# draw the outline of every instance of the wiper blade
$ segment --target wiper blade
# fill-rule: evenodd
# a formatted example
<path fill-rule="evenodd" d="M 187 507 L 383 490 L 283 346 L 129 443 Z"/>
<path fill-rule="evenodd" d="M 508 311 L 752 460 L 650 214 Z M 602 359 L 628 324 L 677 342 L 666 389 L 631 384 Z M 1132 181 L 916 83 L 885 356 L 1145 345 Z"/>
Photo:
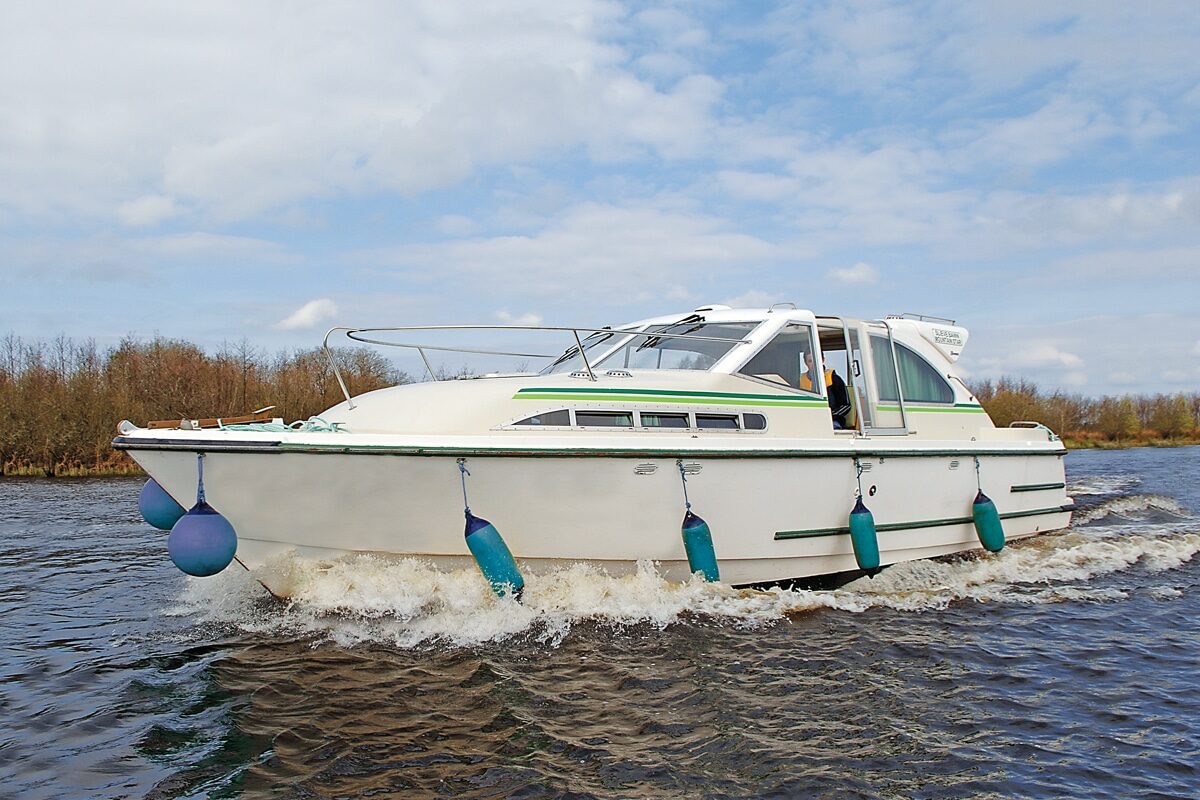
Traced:
<path fill-rule="evenodd" d="M 690 328 L 681 332 L 681 335 L 685 335 L 700 329 L 703 325 L 705 318 L 701 315 L 696 314 L 685 318 L 677 322 L 663 327 L 658 333 L 669 333 L 671 329 L 681 325 L 696 323 Z M 663 337 L 651 335 L 647 338 L 645 342 L 636 348 L 635 353 L 645 349 L 657 348 L 663 340 Z"/>

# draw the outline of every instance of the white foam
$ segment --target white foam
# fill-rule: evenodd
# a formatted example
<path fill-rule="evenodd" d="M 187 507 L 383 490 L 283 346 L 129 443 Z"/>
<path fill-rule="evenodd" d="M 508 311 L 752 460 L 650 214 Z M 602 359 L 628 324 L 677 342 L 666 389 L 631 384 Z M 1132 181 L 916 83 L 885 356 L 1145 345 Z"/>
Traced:
<path fill-rule="evenodd" d="M 1071 496 L 1090 495 L 1104 495 L 1120 493 L 1140 484 L 1142 480 L 1133 476 L 1122 476 L 1103 475 L 1099 476 L 1086 476 L 1068 481 L 1067 492 Z"/>
<path fill-rule="evenodd" d="M 1188 512 L 1182 505 L 1172 498 L 1149 494 L 1138 494 L 1111 499 L 1094 508 L 1078 512 L 1073 519 L 1073 525 L 1078 526 L 1096 522 L 1111 516 L 1128 516 L 1149 511 L 1158 511 L 1181 517 L 1187 516 Z"/>
<path fill-rule="evenodd" d="M 1127 596 L 1122 590 L 1087 586 L 1089 579 L 1140 564 L 1152 571 L 1168 570 L 1190 561 L 1200 549 L 1200 532 L 1163 530 L 1115 535 L 1099 526 L 1026 540 L 995 554 L 948 561 L 916 561 L 892 566 L 873 579 L 864 578 L 834 591 L 740 590 L 695 579 L 684 584 L 665 581 L 650 562 L 639 563 L 636 573 L 615 578 L 583 563 L 542 575 L 528 575 L 523 604 L 496 597 L 476 569 L 444 572 L 415 559 L 392 560 L 363 555 L 324 565 L 286 557 L 268 568 L 286 571 L 294 593 L 288 602 L 271 601 L 249 573 L 234 569 L 212 579 L 190 579 L 179 604 L 168 613 L 195 615 L 198 621 L 232 625 L 246 632 L 309 636 L 347 646 L 366 641 L 387 643 L 406 648 L 442 643 L 467 647 L 521 636 L 553 646 L 562 641 L 575 625 L 586 621 L 620 630 L 633 625 L 668 626 L 700 617 L 739 627 L 771 625 L 788 615 L 824 608 L 856 613 L 879 607 L 910 611 L 939 609 L 961 600 L 1031 604 L 1077 601 L 1116 602 Z"/>

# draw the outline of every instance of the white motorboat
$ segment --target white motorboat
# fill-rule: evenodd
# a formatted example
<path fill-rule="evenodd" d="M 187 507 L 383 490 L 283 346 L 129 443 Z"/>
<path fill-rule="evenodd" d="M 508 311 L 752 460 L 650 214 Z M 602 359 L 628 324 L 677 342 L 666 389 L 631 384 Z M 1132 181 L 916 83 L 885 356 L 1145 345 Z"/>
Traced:
<path fill-rule="evenodd" d="M 969 334 L 953 321 L 907 314 L 873 321 L 818 316 L 787 304 L 767 310 L 717 306 L 600 329 L 532 326 L 425 326 L 331 330 L 358 341 L 427 350 L 466 350 L 429 343 L 430 331 L 475 330 L 492 340 L 501 335 L 565 337 L 571 346 L 538 373 L 502 374 L 401 385 L 354 396 L 336 374 L 346 399 L 306 425 L 181 421 L 170 427 L 143 428 L 124 421 L 113 446 L 126 450 L 183 508 L 191 505 L 197 489 L 197 454 L 203 453 L 206 500 L 236 530 L 236 559 L 279 595 L 290 592 L 285 580 L 260 567 L 283 555 L 325 561 L 360 553 L 419 558 L 449 569 L 473 563 L 463 532 L 464 482 L 473 512 L 492 520 L 522 571 L 535 573 L 582 560 L 619 574 L 651 559 L 668 579 L 686 580 L 693 571 L 681 532 L 685 489 L 695 514 L 706 519 L 721 580 L 734 585 L 758 585 L 824 576 L 852 576 L 874 567 L 857 556 L 849 516 L 859 499 L 871 510 L 880 566 L 981 548 L 972 508 L 979 489 L 992 499 L 1007 541 L 1068 526 L 1073 506 L 1064 490 L 1064 447 L 1052 431 L 1034 421 L 998 429 L 954 369 Z"/>

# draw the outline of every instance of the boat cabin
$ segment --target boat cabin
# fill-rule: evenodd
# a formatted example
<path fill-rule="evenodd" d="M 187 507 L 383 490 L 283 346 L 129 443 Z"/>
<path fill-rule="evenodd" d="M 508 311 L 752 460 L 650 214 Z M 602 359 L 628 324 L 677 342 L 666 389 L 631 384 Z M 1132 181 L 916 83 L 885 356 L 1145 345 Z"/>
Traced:
<path fill-rule="evenodd" d="M 439 434 L 560 432 L 671 432 L 690 435 L 733 434 L 795 438 L 923 434 L 931 438 L 961 438 L 993 425 L 952 367 L 967 339 L 967 331 L 949 320 L 905 315 L 870 321 L 819 315 L 788 304 L 767 309 L 740 309 L 711 305 L 688 312 L 599 329 L 536 326 L 465 326 L 469 329 L 537 330 L 572 336 L 577 341 L 537 373 L 493 374 L 471 378 L 468 386 L 457 380 L 408 385 L 357 396 L 321 416 L 352 431 Z M 389 329 L 351 329 L 346 334 L 353 340 L 424 350 L 465 349 L 401 343 L 362 336 L 432 328 L 409 327 Z M 511 356 L 528 354 L 465 350 Z"/>

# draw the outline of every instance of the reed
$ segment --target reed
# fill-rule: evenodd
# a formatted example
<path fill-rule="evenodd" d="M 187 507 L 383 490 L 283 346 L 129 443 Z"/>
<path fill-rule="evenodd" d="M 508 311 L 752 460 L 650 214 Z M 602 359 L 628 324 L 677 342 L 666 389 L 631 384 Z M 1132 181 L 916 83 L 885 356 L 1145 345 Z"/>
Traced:
<path fill-rule="evenodd" d="M 127 338 L 114 347 L 102 350 L 91 340 L 79 342 L 61 336 L 51 341 L 24 340 L 11 334 L 0 340 L 0 472 L 4 475 L 36 475 L 57 476 L 135 474 L 140 470 L 126 455 L 111 448 L 117 422 L 126 418 L 141 424 L 154 419 L 230 416 L 274 405 L 274 414 L 288 420 L 305 419 L 337 403 L 342 395 L 322 350 L 318 348 L 270 354 L 243 342 L 224 345 L 211 354 L 188 342 L 157 337 L 148 341 Z M 339 364 L 351 391 L 362 392 L 412 380 L 373 349 L 338 349 Z"/>

